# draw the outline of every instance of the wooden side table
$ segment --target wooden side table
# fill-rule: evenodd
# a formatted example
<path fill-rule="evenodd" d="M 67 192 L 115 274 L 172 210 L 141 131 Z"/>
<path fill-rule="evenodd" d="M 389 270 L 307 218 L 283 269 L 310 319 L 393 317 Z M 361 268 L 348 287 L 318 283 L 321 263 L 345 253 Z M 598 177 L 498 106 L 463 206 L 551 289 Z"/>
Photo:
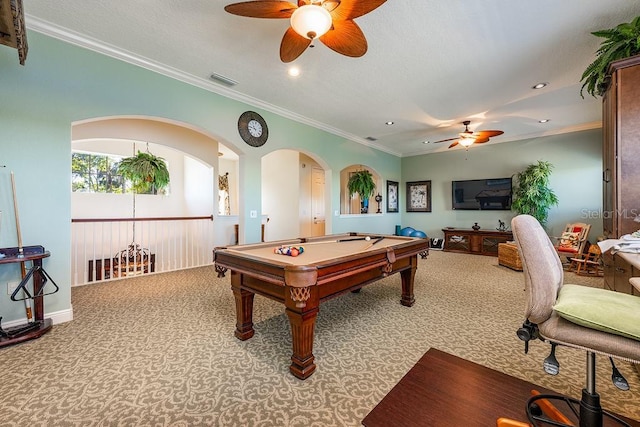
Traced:
<path fill-rule="evenodd" d="M 0 249 L 0 253 L 4 255 L 0 260 L 0 264 L 6 264 L 27 262 L 31 261 L 33 265 L 30 272 L 33 283 L 33 293 L 34 323 L 34 328 L 15 336 L 0 336 L 0 347 L 11 345 L 40 337 L 51 329 L 53 324 L 51 319 L 44 319 L 44 306 L 43 289 L 46 282 L 44 275 L 46 274 L 42 268 L 42 260 L 50 256 L 50 252 L 45 250 L 43 246 L 26 246 L 22 248 L 22 255 L 17 247 Z M 29 275 L 25 276 L 28 280 Z M 10 332 L 14 329 L 12 329 L 6 332 Z"/>

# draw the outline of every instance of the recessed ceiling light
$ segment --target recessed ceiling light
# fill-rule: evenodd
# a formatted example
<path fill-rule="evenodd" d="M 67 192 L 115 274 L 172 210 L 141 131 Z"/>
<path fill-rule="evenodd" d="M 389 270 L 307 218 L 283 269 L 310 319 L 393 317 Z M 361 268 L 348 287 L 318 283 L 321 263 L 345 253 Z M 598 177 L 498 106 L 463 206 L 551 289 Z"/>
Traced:
<path fill-rule="evenodd" d="M 395 123 L 392 121 L 388 121 L 384 124 L 388 125 L 392 125 Z"/>
<path fill-rule="evenodd" d="M 424 144 L 427 144 L 431 142 L 428 140 L 423 141 Z"/>
<path fill-rule="evenodd" d="M 550 119 L 542 119 L 537 122 L 541 123 L 546 123 L 550 121 Z"/>
<path fill-rule="evenodd" d="M 297 67 L 292 67 L 288 69 L 288 74 L 293 77 L 296 77 L 300 75 L 300 69 Z"/>
<path fill-rule="evenodd" d="M 540 89 L 545 87 L 549 84 L 545 82 L 540 82 L 542 83 L 538 83 L 533 86 L 532 85 L 532 89 Z"/>

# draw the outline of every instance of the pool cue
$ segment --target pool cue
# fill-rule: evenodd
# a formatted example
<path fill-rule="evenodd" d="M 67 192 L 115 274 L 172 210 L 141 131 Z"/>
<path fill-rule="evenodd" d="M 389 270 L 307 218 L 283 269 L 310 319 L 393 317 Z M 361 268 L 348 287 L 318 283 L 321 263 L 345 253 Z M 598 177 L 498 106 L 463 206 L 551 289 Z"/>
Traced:
<path fill-rule="evenodd" d="M 341 239 L 325 241 L 299 243 L 296 244 L 299 245 L 314 245 L 321 244 L 338 243 L 354 241 L 359 241 L 375 239 L 377 237 L 372 237 L 368 236 L 366 237 L 355 238 L 345 239 Z M 284 246 L 292 246 L 290 245 L 281 245 Z"/>
<path fill-rule="evenodd" d="M 361 251 L 365 251 L 369 249 L 374 245 L 384 239 L 384 236 L 379 236 L 381 237 L 378 237 L 366 247 Z"/>
<path fill-rule="evenodd" d="M 16 225 L 18 245 L 18 257 L 24 257 L 24 248 L 23 250 L 21 231 L 19 216 L 19 212 L 17 200 L 17 196 L 15 184 L 15 176 L 13 171 L 11 171 L 11 179 L 13 198 L 15 219 Z M 31 303 L 28 298 L 25 298 L 25 309 L 28 323 L 29 322 L 30 324 L 33 320 L 33 315 L 32 310 Z M 26 276 L 26 268 L 25 261 L 21 261 L 20 264 L 21 272 L 21 276 L 23 280 Z M 23 292 L 24 295 L 24 289 Z"/>

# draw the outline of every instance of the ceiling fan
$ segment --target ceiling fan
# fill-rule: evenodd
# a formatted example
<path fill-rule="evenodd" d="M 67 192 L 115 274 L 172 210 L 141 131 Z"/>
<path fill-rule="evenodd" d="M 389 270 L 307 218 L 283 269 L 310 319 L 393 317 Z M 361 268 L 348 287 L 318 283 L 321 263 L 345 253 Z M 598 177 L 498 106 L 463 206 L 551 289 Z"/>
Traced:
<path fill-rule="evenodd" d="M 294 2 L 274 0 L 254 0 L 226 5 L 225 10 L 230 13 L 241 16 L 259 18 L 285 18 L 290 19 L 291 26 L 285 33 L 280 46 L 280 57 L 283 62 L 288 63 L 299 57 L 317 39 L 336 52 L 346 56 L 355 57 L 362 57 L 367 52 L 367 41 L 361 29 L 353 20 L 372 11 L 387 1 L 385 0 L 301 0 Z"/>
<path fill-rule="evenodd" d="M 452 148 L 459 144 L 468 149 L 468 147 L 475 143 L 483 143 L 488 142 L 490 138 L 503 134 L 504 132 L 500 130 L 494 130 L 470 131 L 468 127 L 471 121 L 467 120 L 462 122 L 465 127 L 464 131 L 460 133 L 458 137 L 435 141 L 432 143 L 438 143 L 450 141 L 455 141 L 447 148 Z"/>

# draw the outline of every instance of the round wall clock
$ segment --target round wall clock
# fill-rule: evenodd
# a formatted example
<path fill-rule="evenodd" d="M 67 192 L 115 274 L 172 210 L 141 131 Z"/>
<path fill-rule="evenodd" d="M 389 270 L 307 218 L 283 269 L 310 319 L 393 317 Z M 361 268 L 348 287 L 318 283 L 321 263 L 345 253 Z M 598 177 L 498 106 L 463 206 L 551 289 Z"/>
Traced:
<path fill-rule="evenodd" d="M 238 131 L 243 140 L 250 146 L 257 147 L 264 145 L 266 143 L 268 136 L 268 129 L 266 121 L 257 113 L 252 111 L 248 111 L 241 114 L 238 121 Z"/>

